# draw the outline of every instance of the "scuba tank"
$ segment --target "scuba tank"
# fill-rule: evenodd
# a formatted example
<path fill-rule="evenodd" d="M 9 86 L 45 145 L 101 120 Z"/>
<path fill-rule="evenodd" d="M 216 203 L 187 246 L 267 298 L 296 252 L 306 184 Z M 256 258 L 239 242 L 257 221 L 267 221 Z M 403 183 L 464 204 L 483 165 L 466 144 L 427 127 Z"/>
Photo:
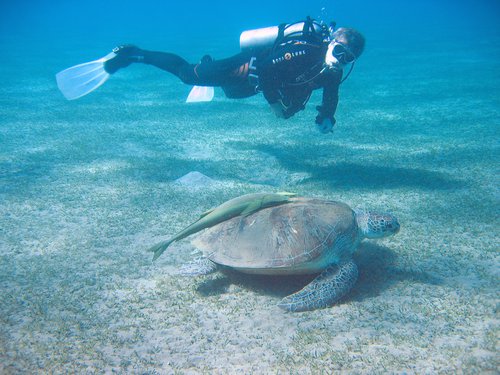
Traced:
<path fill-rule="evenodd" d="M 274 26 L 250 30 L 242 32 L 240 36 L 240 47 L 242 51 L 255 50 L 260 50 L 274 47 L 277 43 L 281 43 L 284 39 L 291 39 L 295 37 L 307 37 L 315 39 L 316 42 L 328 42 L 334 27 L 333 23 L 328 27 L 324 24 L 307 17 L 307 21 L 301 21 L 290 24 L 282 24 L 278 26 Z"/>
<path fill-rule="evenodd" d="M 278 35 L 279 27 L 277 26 L 272 26 L 270 27 L 260 28 L 251 30 L 243 31 L 240 36 L 240 49 L 243 51 L 254 49 L 263 49 L 267 47 L 271 47 L 274 43 Z"/>

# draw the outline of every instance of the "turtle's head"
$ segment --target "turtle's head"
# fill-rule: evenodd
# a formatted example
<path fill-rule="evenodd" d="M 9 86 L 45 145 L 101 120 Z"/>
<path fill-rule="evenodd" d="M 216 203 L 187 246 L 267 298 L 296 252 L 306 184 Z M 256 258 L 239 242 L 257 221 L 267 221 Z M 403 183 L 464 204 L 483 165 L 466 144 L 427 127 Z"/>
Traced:
<path fill-rule="evenodd" d="M 358 226 L 363 236 L 367 238 L 373 239 L 390 236 L 395 234 L 400 230 L 400 225 L 397 219 L 394 215 L 387 213 L 380 213 L 363 210 L 356 210 L 355 212 Z"/>

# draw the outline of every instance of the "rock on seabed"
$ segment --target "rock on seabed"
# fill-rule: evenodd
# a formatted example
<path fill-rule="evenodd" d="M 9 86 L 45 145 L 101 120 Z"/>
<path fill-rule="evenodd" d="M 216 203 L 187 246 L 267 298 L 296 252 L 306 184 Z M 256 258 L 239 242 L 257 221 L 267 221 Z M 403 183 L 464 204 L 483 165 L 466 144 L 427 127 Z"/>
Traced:
<path fill-rule="evenodd" d="M 187 187 L 193 189 L 198 189 L 214 184 L 215 181 L 211 178 L 197 171 L 192 171 L 174 181 L 179 184 Z"/>

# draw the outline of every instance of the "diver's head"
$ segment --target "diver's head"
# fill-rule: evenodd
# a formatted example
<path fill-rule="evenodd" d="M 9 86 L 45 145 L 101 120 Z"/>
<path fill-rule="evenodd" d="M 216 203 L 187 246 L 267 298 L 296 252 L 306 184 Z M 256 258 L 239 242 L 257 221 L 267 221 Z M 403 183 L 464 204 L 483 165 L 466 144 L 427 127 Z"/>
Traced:
<path fill-rule="evenodd" d="M 328 46 L 325 58 L 325 64 L 331 68 L 337 70 L 342 70 L 345 66 L 354 62 L 362 54 L 365 43 L 365 39 L 361 33 L 354 29 L 350 28 L 338 28 L 332 35 L 332 39 Z"/>

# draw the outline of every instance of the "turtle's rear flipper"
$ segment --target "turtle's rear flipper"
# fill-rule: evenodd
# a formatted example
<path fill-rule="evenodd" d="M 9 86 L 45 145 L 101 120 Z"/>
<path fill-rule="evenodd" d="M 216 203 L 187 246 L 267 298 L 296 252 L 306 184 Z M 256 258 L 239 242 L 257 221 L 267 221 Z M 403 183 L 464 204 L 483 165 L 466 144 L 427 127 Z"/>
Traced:
<path fill-rule="evenodd" d="M 356 281 L 358 276 L 358 272 L 356 264 L 352 260 L 338 265 L 334 265 L 327 268 L 309 284 L 299 291 L 282 299 L 278 306 L 286 311 L 295 312 L 305 311 L 328 307 L 332 305 L 348 293 L 352 288 Z"/>
<path fill-rule="evenodd" d="M 193 261 L 182 266 L 178 273 L 184 276 L 197 276 L 206 275 L 217 271 L 217 265 L 205 257 L 201 257 Z"/>

